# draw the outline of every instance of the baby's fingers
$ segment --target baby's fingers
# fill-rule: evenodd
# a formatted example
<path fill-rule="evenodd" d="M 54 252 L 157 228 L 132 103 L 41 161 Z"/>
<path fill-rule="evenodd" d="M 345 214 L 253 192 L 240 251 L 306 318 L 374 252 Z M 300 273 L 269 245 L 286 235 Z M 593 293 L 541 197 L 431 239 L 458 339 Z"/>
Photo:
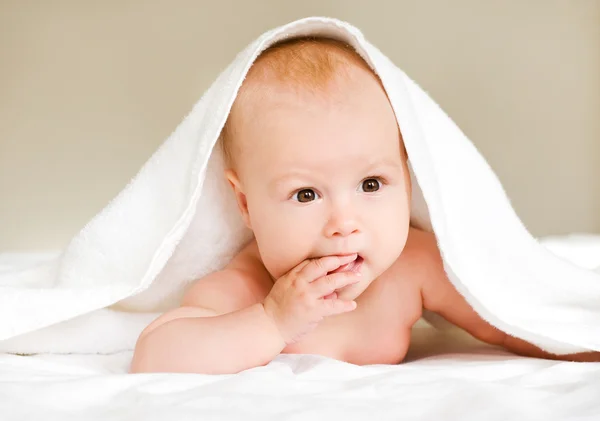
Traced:
<path fill-rule="evenodd" d="M 325 317 L 348 312 L 353 311 L 357 305 L 355 301 L 347 301 L 339 299 L 322 299 L 321 303 L 323 307 L 323 316 Z"/>
<path fill-rule="evenodd" d="M 312 260 L 306 265 L 302 269 L 299 274 L 299 277 L 306 282 L 312 282 L 317 279 L 328 274 L 329 272 L 333 271 L 343 265 L 351 262 L 355 260 L 357 255 L 353 254 L 354 255 L 342 256 L 327 256 Z"/>
<path fill-rule="evenodd" d="M 311 288 L 314 288 L 314 291 L 317 297 L 320 298 L 327 296 L 340 289 L 346 286 L 354 284 L 360 281 L 361 277 L 360 273 L 345 271 L 346 272 L 333 273 L 322 277 L 311 283 Z"/>

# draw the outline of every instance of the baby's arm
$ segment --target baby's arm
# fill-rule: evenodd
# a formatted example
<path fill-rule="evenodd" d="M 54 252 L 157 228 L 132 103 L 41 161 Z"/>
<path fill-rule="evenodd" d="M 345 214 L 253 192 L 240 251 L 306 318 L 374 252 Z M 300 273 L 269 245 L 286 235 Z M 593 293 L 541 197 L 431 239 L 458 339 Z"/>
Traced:
<path fill-rule="evenodd" d="M 284 349 L 285 343 L 271 318 L 267 316 L 263 306 L 249 289 L 250 281 L 249 274 L 237 269 L 226 269 L 209 275 L 198 281 L 188 292 L 183 301 L 183 306 L 162 315 L 145 329 L 138 340 L 131 365 L 130 372 L 190 372 L 210 374 L 233 373 L 268 363 Z"/>
<path fill-rule="evenodd" d="M 437 245 L 433 242 L 424 248 L 422 264 L 427 265 L 427 277 L 423 279 L 422 286 L 423 305 L 425 309 L 438 313 L 447 320 L 463 329 L 479 340 L 495 345 L 499 345 L 516 354 L 530 357 L 572 361 L 600 361 L 600 352 L 589 352 L 565 355 L 557 355 L 549 353 L 528 342 L 511 336 L 493 326 L 480 317 L 454 287 L 445 273 Z"/>
<path fill-rule="evenodd" d="M 187 294 L 182 307 L 163 315 L 144 330 L 138 340 L 131 368 L 131 372 L 150 371 L 176 371 L 206 373 L 233 373 L 268 363 L 286 347 L 313 329 L 326 317 L 355 310 L 355 303 L 330 296 L 334 291 L 359 281 L 358 274 L 351 272 L 330 273 L 341 266 L 355 259 L 356 255 L 340 257 L 330 256 L 304 261 L 276 281 L 269 293 L 263 300 L 257 284 L 260 275 L 242 252 L 230 265 L 228 269 L 211 275 L 198 282 Z"/>

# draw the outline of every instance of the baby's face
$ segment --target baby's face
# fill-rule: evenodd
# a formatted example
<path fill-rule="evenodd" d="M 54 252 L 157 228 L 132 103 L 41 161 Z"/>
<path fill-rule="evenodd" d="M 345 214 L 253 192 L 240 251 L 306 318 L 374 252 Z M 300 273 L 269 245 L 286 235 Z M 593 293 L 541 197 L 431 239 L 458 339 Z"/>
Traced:
<path fill-rule="evenodd" d="M 308 93 L 301 95 L 281 89 L 246 108 L 237 140 L 242 142 L 238 168 L 240 188 L 247 203 L 247 211 L 242 210 L 248 226 L 253 230 L 264 265 L 276 280 L 307 258 L 358 253 L 362 280 L 356 284 L 338 291 L 339 298 L 354 299 L 377 277 L 390 267 L 403 250 L 407 238 L 409 222 L 409 198 L 405 182 L 406 166 L 402 157 L 399 131 L 395 117 L 384 91 L 374 77 L 366 74 L 355 78 L 355 83 L 345 83 L 343 91 L 337 90 L 317 96 Z"/>

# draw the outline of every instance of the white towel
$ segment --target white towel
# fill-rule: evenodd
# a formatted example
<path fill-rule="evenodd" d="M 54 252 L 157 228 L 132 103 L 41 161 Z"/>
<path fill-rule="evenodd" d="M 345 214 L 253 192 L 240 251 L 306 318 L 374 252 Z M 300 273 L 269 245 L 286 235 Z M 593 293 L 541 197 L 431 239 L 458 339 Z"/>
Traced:
<path fill-rule="evenodd" d="M 470 141 L 429 96 L 350 24 L 327 18 L 306 18 L 266 32 L 242 51 L 212 85 L 188 115 L 119 195 L 81 230 L 57 258 L 38 267 L 0 273 L 0 350 L 11 352 L 111 352 L 132 348 L 143 326 L 159 312 L 176 306 L 189 282 L 222 267 L 252 237 L 239 216 L 233 196 L 222 175 L 222 160 L 218 148 L 212 151 L 245 74 L 260 52 L 279 40 L 307 34 L 342 39 L 354 47 L 381 78 L 401 128 L 409 158 L 413 189 L 412 224 L 435 232 L 449 278 L 477 312 L 500 329 L 557 354 L 600 349 L 600 276 L 552 254 L 529 234 L 513 210 L 497 177 Z"/>

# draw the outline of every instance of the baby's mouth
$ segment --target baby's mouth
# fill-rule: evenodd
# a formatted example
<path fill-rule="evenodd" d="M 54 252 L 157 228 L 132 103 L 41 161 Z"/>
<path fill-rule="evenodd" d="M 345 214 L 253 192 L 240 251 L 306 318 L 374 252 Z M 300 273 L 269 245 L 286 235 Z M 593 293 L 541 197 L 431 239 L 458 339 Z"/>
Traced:
<path fill-rule="evenodd" d="M 364 260 L 360 255 L 357 255 L 357 258 L 353 261 L 343 265 L 334 270 L 328 273 L 337 273 L 345 271 L 348 271 L 359 272 L 361 267 Z"/>

